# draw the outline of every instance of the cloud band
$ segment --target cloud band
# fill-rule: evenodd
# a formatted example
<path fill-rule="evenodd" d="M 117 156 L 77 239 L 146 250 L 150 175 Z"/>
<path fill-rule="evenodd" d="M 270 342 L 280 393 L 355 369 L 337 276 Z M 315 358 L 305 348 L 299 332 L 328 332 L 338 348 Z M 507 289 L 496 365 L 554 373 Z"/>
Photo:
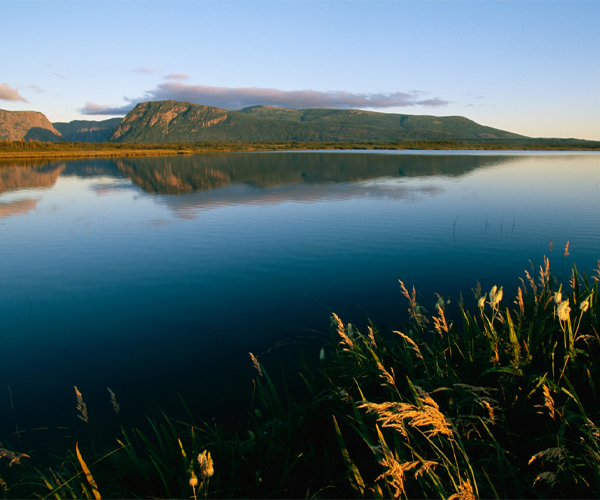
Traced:
<path fill-rule="evenodd" d="M 81 110 L 82 114 L 109 115 L 127 114 L 137 103 L 146 101 L 167 100 L 187 101 L 231 110 L 240 109 L 255 105 L 268 105 L 286 108 L 334 108 L 339 109 L 362 108 L 379 109 L 416 106 L 433 107 L 444 107 L 449 102 L 438 98 L 421 99 L 421 92 L 405 93 L 401 92 L 385 93 L 355 93 L 340 91 L 327 92 L 310 90 L 289 91 L 276 89 L 254 88 L 235 88 L 192 85 L 174 81 L 168 81 L 145 93 L 145 99 L 125 99 L 130 103 L 122 107 L 103 106 L 89 102 Z"/>

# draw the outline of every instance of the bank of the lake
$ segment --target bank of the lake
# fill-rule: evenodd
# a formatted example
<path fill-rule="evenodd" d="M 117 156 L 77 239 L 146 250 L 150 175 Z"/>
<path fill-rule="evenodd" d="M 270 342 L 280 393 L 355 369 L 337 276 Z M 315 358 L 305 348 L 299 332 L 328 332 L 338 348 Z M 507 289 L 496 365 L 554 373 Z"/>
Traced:
<path fill-rule="evenodd" d="M 78 142 L 45 142 L 33 140 L 29 141 L 0 141 L 0 166 L 2 161 L 18 159 L 64 159 L 139 156 L 155 156 L 175 154 L 188 154 L 208 152 L 290 151 L 321 150 L 439 150 L 456 151 L 460 150 L 473 151 L 600 151 L 600 141 L 587 141 L 572 139 L 532 139 L 528 140 L 462 141 L 408 141 L 392 143 L 378 142 L 214 142 L 188 143 L 118 143 L 104 142 L 100 143 Z"/>

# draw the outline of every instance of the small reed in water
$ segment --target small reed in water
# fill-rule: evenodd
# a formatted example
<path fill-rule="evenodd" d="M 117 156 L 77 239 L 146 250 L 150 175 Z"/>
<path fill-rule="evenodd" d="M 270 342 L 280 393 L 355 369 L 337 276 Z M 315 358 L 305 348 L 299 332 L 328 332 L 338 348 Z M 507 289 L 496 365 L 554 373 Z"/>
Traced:
<path fill-rule="evenodd" d="M 109 388 L 107 386 L 107 389 L 109 393 L 111 398 L 111 402 L 113 406 L 115 412 L 118 414 L 120 413 L 119 404 L 117 403 L 116 396 L 113 391 Z"/>
<path fill-rule="evenodd" d="M 24 457 L 29 458 L 31 457 L 25 454 L 16 453 L 6 449 L 2 448 L 0 448 L 0 458 L 6 457 L 10 460 L 9 465 L 10 468 L 13 464 L 18 464 L 20 463 L 20 459 Z"/>
<path fill-rule="evenodd" d="M 250 352 L 249 354 L 253 363 L 254 366 L 257 370 L 259 374 L 259 376 L 262 376 L 262 370 L 260 365 L 256 357 Z"/>
<path fill-rule="evenodd" d="M 346 330 L 340 318 L 334 313 L 332 313 L 333 322 L 337 325 L 337 331 L 342 340 L 340 342 L 341 345 L 347 345 L 350 349 L 354 349 L 354 344 L 349 335 L 346 334 Z M 350 324 L 349 334 L 352 330 Z"/>
<path fill-rule="evenodd" d="M 83 402 L 82 395 L 78 390 L 76 386 L 74 386 L 77 398 L 77 403 L 76 409 L 82 414 L 77 416 L 85 422 L 88 423 L 88 418 L 87 407 L 85 403 Z"/>

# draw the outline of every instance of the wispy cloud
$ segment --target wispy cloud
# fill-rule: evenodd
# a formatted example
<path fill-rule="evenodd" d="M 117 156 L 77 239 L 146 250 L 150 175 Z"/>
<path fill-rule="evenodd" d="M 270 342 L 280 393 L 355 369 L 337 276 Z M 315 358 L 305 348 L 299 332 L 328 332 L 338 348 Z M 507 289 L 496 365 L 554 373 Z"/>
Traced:
<path fill-rule="evenodd" d="M 20 95 L 17 88 L 12 88 L 6 83 L 2 83 L 0 86 L 0 100 L 11 101 L 29 102 L 25 98 Z"/>
<path fill-rule="evenodd" d="M 29 85 L 25 87 L 32 90 L 33 90 L 38 93 L 43 93 L 44 91 L 43 89 L 36 85 Z"/>
<path fill-rule="evenodd" d="M 443 107 L 447 105 L 448 105 L 448 101 L 442 100 L 437 97 L 431 99 L 427 99 L 416 102 L 416 104 L 421 105 L 427 107 Z"/>
<path fill-rule="evenodd" d="M 449 102 L 436 97 L 423 99 L 420 91 L 379 93 L 354 93 L 342 91 L 329 91 L 301 90 L 293 91 L 259 88 L 235 88 L 194 85 L 173 81 L 168 81 L 159 85 L 154 89 L 145 92 L 145 97 L 136 99 L 124 98 L 129 104 L 120 107 L 104 106 L 89 102 L 80 110 L 84 114 L 97 114 L 108 115 L 125 114 L 138 103 L 146 101 L 169 100 L 186 101 L 233 110 L 255 105 L 268 105 L 287 108 L 334 108 L 338 109 L 361 108 L 379 109 L 420 106 L 425 107 L 445 107 Z"/>
<path fill-rule="evenodd" d="M 192 85 L 179 82 L 166 82 L 145 93 L 147 100 L 161 100 L 168 99 L 188 101 L 229 109 L 237 109 L 260 104 L 291 108 L 309 108 L 313 107 L 328 108 L 372 108 L 376 109 L 398 107 L 418 106 L 435 107 L 444 106 L 449 103 L 438 98 L 421 100 L 418 93 L 391 92 L 387 93 L 354 93 L 342 91 L 333 91 L 297 90 L 289 91 L 276 89 L 254 88 L 239 88 L 217 87 L 201 85 Z"/>
<path fill-rule="evenodd" d="M 191 77 L 189 75 L 180 73 L 172 73 L 167 75 L 163 78 L 166 80 L 187 80 Z"/>
<path fill-rule="evenodd" d="M 153 68 L 147 67 L 141 66 L 143 67 L 140 67 L 133 69 L 134 72 L 142 74 L 151 74 L 156 72 L 157 71 Z"/>
<path fill-rule="evenodd" d="M 134 108 L 136 103 L 131 103 L 120 107 L 108 105 L 102 105 L 88 101 L 84 104 L 86 105 L 78 110 L 85 115 L 96 115 L 117 116 L 121 116 L 125 115 Z"/>

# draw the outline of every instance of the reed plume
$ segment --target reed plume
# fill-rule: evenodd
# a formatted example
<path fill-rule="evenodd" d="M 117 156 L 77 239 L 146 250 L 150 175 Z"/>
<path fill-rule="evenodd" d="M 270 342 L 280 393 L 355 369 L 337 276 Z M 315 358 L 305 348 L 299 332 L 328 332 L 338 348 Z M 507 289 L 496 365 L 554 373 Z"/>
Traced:
<path fill-rule="evenodd" d="M 536 476 L 536 477 L 533 483 L 533 487 L 539 481 L 543 481 L 547 483 L 551 486 L 554 486 L 557 480 L 556 474 L 555 474 L 551 472 L 543 472 Z"/>
<path fill-rule="evenodd" d="M 355 347 L 354 343 L 347 333 L 343 323 L 339 317 L 333 312 L 332 315 L 334 322 L 337 327 L 337 333 L 341 338 L 340 345 L 345 345 L 352 349 L 353 351 Z M 352 331 L 350 323 L 348 331 L 349 333 Z"/>
<path fill-rule="evenodd" d="M 405 341 L 409 343 L 411 349 L 413 349 L 416 353 L 417 357 L 423 360 L 423 357 L 419 347 L 418 346 L 414 341 L 414 340 L 407 335 L 399 331 L 395 331 L 393 332 L 401 336 Z"/>
<path fill-rule="evenodd" d="M 423 314 L 423 312 L 426 312 L 424 308 L 419 305 L 416 300 L 416 290 L 414 285 L 412 291 L 412 295 L 409 293 L 404 284 L 401 280 L 398 280 L 400 284 L 402 293 L 409 301 L 410 308 L 409 309 L 409 314 L 411 318 L 418 326 L 422 328 L 427 322 L 428 324 L 428 320 Z"/>
<path fill-rule="evenodd" d="M 207 479 L 214 475 L 214 470 L 213 461 L 211 457 L 211 453 L 205 450 L 200 454 L 199 454 L 197 458 L 200 468 L 200 473 L 203 480 Z"/>
<path fill-rule="evenodd" d="M 446 334 L 448 334 L 453 325 L 453 323 L 448 324 L 446 320 L 443 307 L 438 307 L 438 312 L 439 316 L 434 316 L 433 318 L 434 328 L 437 333 L 442 337 Z"/>
<path fill-rule="evenodd" d="M 189 482 L 189 483 L 193 490 L 193 495 L 195 500 L 197 498 L 196 489 L 198 485 L 198 479 L 193 469 L 191 471 L 191 476 Z"/>
<path fill-rule="evenodd" d="M 537 453 L 530 458 L 528 465 L 532 464 L 536 459 L 545 458 L 549 460 L 559 459 L 565 454 L 565 449 L 561 447 L 552 447 Z"/>
<path fill-rule="evenodd" d="M 262 369 L 256 357 L 250 352 L 249 354 L 254 366 L 258 372 L 260 377 L 261 375 L 262 377 Z"/>
<path fill-rule="evenodd" d="M 31 458 L 31 457 L 25 454 L 13 452 L 4 448 L 0 448 L 0 458 L 4 458 L 4 457 L 10 460 L 9 465 L 10 468 L 13 464 L 19 464 L 22 457 L 23 458 Z"/>
<path fill-rule="evenodd" d="M 543 388 L 544 400 L 544 406 L 548 408 L 549 412 L 551 418 L 554 419 L 555 413 L 555 406 L 554 401 L 551 395 L 550 390 L 547 384 L 544 384 Z"/>
<path fill-rule="evenodd" d="M 372 346 L 377 349 L 377 345 L 375 340 L 373 328 L 369 326 L 368 329 L 369 332 L 368 337 L 371 342 Z"/>
<path fill-rule="evenodd" d="M 420 462 L 417 461 L 401 463 L 397 461 L 395 456 L 387 446 L 383 444 L 377 448 L 384 457 L 378 463 L 386 468 L 385 472 L 375 479 L 377 481 L 384 479 L 393 489 L 394 498 L 398 498 L 400 495 L 405 494 L 405 486 L 406 472 L 416 467 Z"/>
<path fill-rule="evenodd" d="M 74 387 L 76 394 L 77 400 L 77 404 L 76 408 L 80 413 L 81 414 L 77 416 L 86 423 L 90 423 L 88 421 L 88 416 L 87 407 L 85 403 L 83 402 L 82 395 L 78 390 L 76 386 L 74 386 Z"/>
<path fill-rule="evenodd" d="M 518 290 L 517 299 L 515 303 L 519 306 L 520 315 L 523 316 L 525 313 L 524 301 L 523 296 L 523 291 L 521 287 L 519 287 Z"/>
<path fill-rule="evenodd" d="M 407 437 L 404 421 L 408 419 L 408 425 L 414 428 L 419 428 L 427 438 L 440 434 L 450 438 L 454 437 L 454 427 L 452 423 L 444 414 L 440 412 L 437 404 L 427 393 L 423 393 L 427 396 L 418 398 L 424 403 L 420 407 L 409 403 L 395 402 L 374 403 L 368 402 L 361 402 L 356 405 L 360 408 L 365 408 L 367 412 L 375 414 L 377 419 L 381 423 L 383 427 L 393 428 L 406 437 Z"/>
<path fill-rule="evenodd" d="M 380 377 L 389 385 L 394 387 L 396 383 L 395 378 L 395 374 L 393 368 L 390 368 L 391 373 L 387 371 L 381 362 L 377 362 L 377 367 L 380 373 Z M 381 384 L 384 385 L 386 384 Z"/>
<path fill-rule="evenodd" d="M 475 496 L 471 482 L 467 479 L 466 481 L 461 481 L 459 485 L 459 491 L 448 498 L 448 500 L 476 500 L 476 496 Z"/>
<path fill-rule="evenodd" d="M 107 389 L 109 393 L 111 398 L 111 402 L 113 406 L 114 411 L 118 414 L 120 413 L 120 410 L 118 402 L 117 404 L 116 396 L 113 391 L 109 388 L 107 386 Z"/>

